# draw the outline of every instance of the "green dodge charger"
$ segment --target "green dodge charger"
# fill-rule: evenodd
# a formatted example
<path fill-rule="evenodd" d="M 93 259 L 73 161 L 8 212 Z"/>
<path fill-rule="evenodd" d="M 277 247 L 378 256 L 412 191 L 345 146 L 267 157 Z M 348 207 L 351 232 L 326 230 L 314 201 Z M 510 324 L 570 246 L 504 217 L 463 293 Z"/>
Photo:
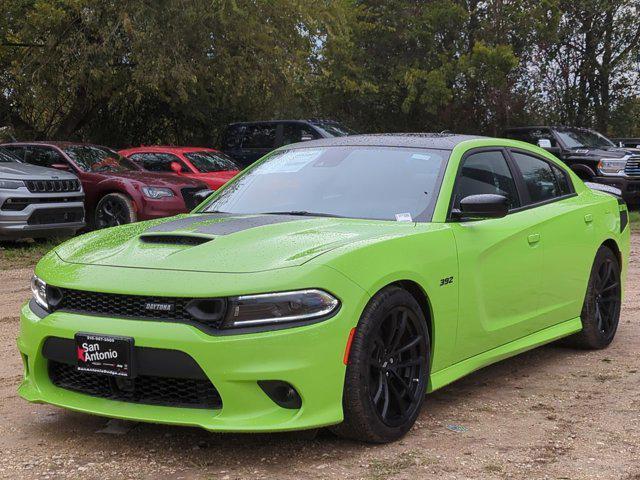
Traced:
<path fill-rule="evenodd" d="M 68 241 L 51 251 L 38 263 L 32 282 L 33 297 L 22 309 L 18 344 L 25 367 L 19 394 L 31 402 L 45 402 L 81 412 L 140 421 L 197 426 L 213 431 L 255 432 L 306 429 L 328 426 L 339 435 L 368 442 L 389 442 L 404 436 L 418 417 L 425 394 L 488 364 L 560 338 L 580 348 L 602 349 L 612 342 L 619 320 L 630 242 L 627 207 L 615 195 L 589 188 L 556 158 L 539 148 L 519 141 L 445 134 L 360 135 L 305 142 L 271 152 L 188 214 L 92 232 Z"/>

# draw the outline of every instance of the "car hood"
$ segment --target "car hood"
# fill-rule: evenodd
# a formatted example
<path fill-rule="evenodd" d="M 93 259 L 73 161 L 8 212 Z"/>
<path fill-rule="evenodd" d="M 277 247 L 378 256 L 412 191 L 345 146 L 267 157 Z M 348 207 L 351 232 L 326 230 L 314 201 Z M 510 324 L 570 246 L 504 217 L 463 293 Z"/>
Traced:
<path fill-rule="evenodd" d="M 169 173 L 161 173 L 131 170 L 133 171 L 119 172 L 110 172 L 104 175 L 106 179 L 123 179 L 131 181 L 136 181 L 144 185 L 158 187 L 176 188 L 189 187 L 206 187 L 203 182 L 193 179 L 182 177 Z"/>
<path fill-rule="evenodd" d="M 218 179 L 228 180 L 232 178 L 238 174 L 240 170 L 226 170 L 224 171 L 206 172 L 202 172 L 194 174 L 196 176 L 208 177 Z"/>
<path fill-rule="evenodd" d="M 600 159 L 602 158 L 609 159 L 615 159 L 622 158 L 628 155 L 636 153 L 633 149 L 624 149 L 616 147 L 609 148 L 592 148 L 574 149 L 569 152 L 567 156 L 569 158 L 579 158 L 592 157 Z"/>
<path fill-rule="evenodd" d="M 0 178 L 21 180 L 25 179 L 38 180 L 61 179 L 65 180 L 70 179 L 74 179 L 77 177 L 71 173 L 43 167 L 17 162 L 0 162 Z"/>
<path fill-rule="evenodd" d="M 174 217 L 127 225 L 90 233 L 69 241 L 58 247 L 55 252 L 62 260 L 72 263 L 135 268 L 230 273 L 244 273 L 270 270 L 301 265 L 320 255 L 340 247 L 362 241 L 368 242 L 408 234 L 416 228 L 414 223 L 368 220 L 272 215 L 187 214 Z"/>

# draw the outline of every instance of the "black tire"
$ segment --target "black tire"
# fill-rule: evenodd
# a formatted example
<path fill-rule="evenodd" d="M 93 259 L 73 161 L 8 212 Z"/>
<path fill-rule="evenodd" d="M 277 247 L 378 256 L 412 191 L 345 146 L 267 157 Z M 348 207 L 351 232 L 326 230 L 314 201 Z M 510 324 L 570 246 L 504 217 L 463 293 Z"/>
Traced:
<path fill-rule="evenodd" d="M 577 348 L 590 349 L 602 349 L 607 347 L 614 339 L 618 326 L 621 308 L 621 268 L 617 256 L 607 246 L 601 246 L 596 255 L 591 272 L 586 294 L 581 314 L 581 318 L 583 327 L 582 331 L 568 338 L 568 344 Z"/>
<path fill-rule="evenodd" d="M 419 305 L 412 295 L 398 287 L 392 286 L 382 290 L 371 299 L 360 318 L 351 346 L 346 373 L 343 398 L 344 422 L 331 428 L 337 435 L 355 440 L 373 443 L 384 443 L 398 440 L 409 431 L 418 417 L 425 395 L 429 376 L 430 354 L 430 343 L 426 320 Z"/>
<path fill-rule="evenodd" d="M 104 196 L 99 202 L 95 209 L 94 222 L 94 228 L 99 229 L 132 223 L 137 221 L 137 215 L 132 201 L 127 195 L 119 193 L 113 193 Z"/>

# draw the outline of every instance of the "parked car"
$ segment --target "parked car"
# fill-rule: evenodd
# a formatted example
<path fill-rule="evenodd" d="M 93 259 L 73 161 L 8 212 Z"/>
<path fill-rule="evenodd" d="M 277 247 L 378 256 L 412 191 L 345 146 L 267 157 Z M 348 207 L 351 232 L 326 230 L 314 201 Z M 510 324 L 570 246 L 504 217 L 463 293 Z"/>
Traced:
<path fill-rule="evenodd" d="M 216 190 L 232 178 L 239 172 L 239 168 L 232 159 L 223 153 L 214 149 L 195 147 L 149 146 L 142 146 L 122 150 L 118 153 L 132 160 L 146 171 L 174 174 L 202 181 L 208 184 L 211 189 Z"/>
<path fill-rule="evenodd" d="M 508 128 L 504 133 L 505 137 L 519 140 L 538 145 L 559 158 L 564 162 L 583 180 L 610 185 L 620 189 L 623 197 L 628 204 L 640 204 L 640 151 L 636 151 L 619 147 L 606 137 L 590 129 L 562 126 L 536 126 L 530 127 Z"/>
<path fill-rule="evenodd" d="M 23 238 L 42 238 L 74 235 L 76 231 L 84 227 L 84 196 L 80 182 L 74 174 L 20 163 L 10 152 L 0 148 L 0 240 L 9 240 Z"/>
<path fill-rule="evenodd" d="M 611 140 L 614 142 L 622 148 L 633 149 L 640 149 L 640 138 L 615 138 Z"/>
<path fill-rule="evenodd" d="M 580 348 L 599 349 L 610 345 L 616 332 L 631 245 L 627 206 L 615 196 L 588 188 L 568 167 L 543 150 L 516 141 L 456 135 L 366 135 L 313 141 L 278 150 L 216 192 L 190 215 L 122 227 L 68 241 L 43 258 L 36 267 L 31 301 L 22 308 L 19 343 L 25 373 L 18 392 L 23 398 L 102 416 L 202 427 L 212 431 L 265 432 L 330 426 L 337 434 L 367 442 L 392 442 L 406 433 L 418 417 L 425 395 L 485 365 L 564 337 Z"/>
<path fill-rule="evenodd" d="M 322 138 L 340 137 L 354 134 L 355 132 L 337 122 L 329 120 L 315 120 L 281 120 L 233 123 L 227 126 L 220 140 L 220 150 L 227 154 L 237 162 L 241 168 L 245 168 L 272 150 L 284 145 Z"/>
<path fill-rule="evenodd" d="M 65 142 L 22 142 L 2 145 L 25 163 L 54 168 L 63 171 L 71 171 L 79 177 L 85 193 L 85 206 L 89 224 L 95 228 L 103 228 L 145 220 L 170 216 L 187 212 L 199 203 L 197 193 L 209 189 L 206 183 L 191 179 L 144 171 L 134 163 L 107 147 L 89 144 Z"/>

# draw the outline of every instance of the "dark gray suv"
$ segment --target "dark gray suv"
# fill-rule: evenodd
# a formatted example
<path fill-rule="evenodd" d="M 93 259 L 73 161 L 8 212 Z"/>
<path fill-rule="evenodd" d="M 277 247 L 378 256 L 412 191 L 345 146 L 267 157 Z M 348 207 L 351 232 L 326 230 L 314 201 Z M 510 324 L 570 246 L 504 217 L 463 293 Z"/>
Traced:
<path fill-rule="evenodd" d="M 8 240 L 22 238 L 41 238 L 72 235 L 84 226 L 84 196 L 80 182 L 75 175 L 67 172 L 25 164 L 20 162 L 8 152 L 0 149 L 0 240 Z"/>
<path fill-rule="evenodd" d="M 232 123 L 227 126 L 220 140 L 220 150 L 231 157 L 244 169 L 269 152 L 281 146 L 316 139 L 352 135 L 357 133 L 337 122 L 329 120 L 310 119 L 308 120 L 280 120 L 245 122 Z"/>

